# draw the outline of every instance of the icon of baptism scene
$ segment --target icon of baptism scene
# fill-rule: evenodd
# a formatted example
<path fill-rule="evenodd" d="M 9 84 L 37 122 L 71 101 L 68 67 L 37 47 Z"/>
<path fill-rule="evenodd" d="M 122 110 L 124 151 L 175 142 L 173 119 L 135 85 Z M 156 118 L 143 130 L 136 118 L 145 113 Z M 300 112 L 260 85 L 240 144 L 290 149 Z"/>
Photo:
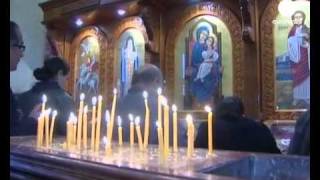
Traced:
<path fill-rule="evenodd" d="M 310 180 L 310 100 L 310 57 L 310 0 L 232 0 L 214 1 L 168 0 L 104 0 L 98 1 L 70 0 L 66 1 L 52 0 L 32 1 L 10 0 L 10 55 L 10 83 L 10 110 L 10 179 L 161 179 L 183 180 L 187 179 L 212 180 Z M 25 18 L 27 14 L 36 18 Z"/>
<path fill-rule="evenodd" d="M 275 63 L 276 73 L 275 81 L 276 91 L 275 98 L 277 105 L 277 110 L 292 109 L 307 109 L 310 103 L 310 3 L 307 1 L 289 1 L 287 2 L 283 1 L 279 8 L 286 8 L 283 13 L 279 13 L 274 23 Z"/>

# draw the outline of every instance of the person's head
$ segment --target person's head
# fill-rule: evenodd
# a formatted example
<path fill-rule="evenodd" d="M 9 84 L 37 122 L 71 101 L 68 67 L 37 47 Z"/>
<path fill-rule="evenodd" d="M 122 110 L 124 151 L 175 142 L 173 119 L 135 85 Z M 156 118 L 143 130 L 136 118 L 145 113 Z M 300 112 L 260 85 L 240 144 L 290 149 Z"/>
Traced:
<path fill-rule="evenodd" d="M 292 21 L 294 25 L 303 25 L 305 22 L 306 16 L 304 12 L 302 11 L 295 11 L 291 17 Z"/>
<path fill-rule="evenodd" d="M 58 57 L 53 57 L 44 61 L 44 65 L 42 68 L 38 68 L 34 70 L 34 75 L 37 80 L 43 81 L 47 81 L 52 80 L 57 81 L 60 87 L 63 87 L 68 74 L 70 69 L 69 68 L 68 64 L 62 58 Z"/>
<path fill-rule="evenodd" d="M 159 68 L 154 65 L 150 64 L 146 64 L 139 69 L 139 70 L 134 73 L 132 80 L 132 86 L 138 85 L 143 87 L 143 88 L 147 90 L 151 90 L 151 89 L 155 90 L 159 87 L 162 87 L 163 83 L 163 77 L 161 72 Z"/>
<path fill-rule="evenodd" d="M 136 51 L 135 48 L 135 46 L 134 41 L 132 36 L 130 36 L 126 39 L 125 48 L 126 49 L 132 51 Z"/>
<path fill-rule="evenodd" d="M 215 38 L 213 36 L 209 36 L 206 40 L 206 46 L 212 48 L 210 49 L 214 49 Z"/>
<path fill-rule="evenodd" d="M 25 45 L 24 44 L 22 35 L 19 27 L 15 22 L 11 21 L 10 21 L 10 71 L 12 71 L 16 70 L 17 66 L 17 65 L 22 57 L 25 49 Z"/>
<path fill-rule="evenodd" d="M 197 31 L 196 36 L 197 34 L 197 41 L 201 42 L 199 43 L 204 43 L 206 38 L 207 38 L 209 34 L 209 29 L 208 31 L 207 27 L 200 27 Z"/>
<path fill-rule="evenodd" d="M 244 106 L 242 101 L 239 97 L 233 96 L 229 96 L 231 97 L 226 97 L 218 103 L 217 107 L 216 108 L 216 114 L 217 118 L 222 118 L 220 119 L 229 118 L 239 118 L 243 116 L 244 114 Z"/>

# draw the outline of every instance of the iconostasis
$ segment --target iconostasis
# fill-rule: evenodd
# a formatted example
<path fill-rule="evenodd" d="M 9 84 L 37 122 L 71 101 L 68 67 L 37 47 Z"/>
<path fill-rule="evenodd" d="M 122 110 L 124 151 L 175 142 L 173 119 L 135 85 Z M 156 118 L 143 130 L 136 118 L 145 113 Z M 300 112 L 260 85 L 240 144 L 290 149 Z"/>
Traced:
<path fill-rule="evenodd" d="M 203 112 L 204 105 L 214 106 L 214 102 L 225 96 L 237 95 L 242 98 L 248 114 L 254 117 L 266 120 L 292 119 L 308 107 L 310 100 L 308 88 L 310 87 L 309 66 L 304 66 L 309 64 L 309 36 L 310 20 L 309 1 L 271 0 L 234 2 L 230 1 L 204 2 L 166 1 L 168 2 L 139 0 L 124 2 L 119 0 L 112 3 L 106 1 L 88 2 L 83 1 L 66 3 L 55 1 L 40 4 L 44 11 L 44 23 L 58 47 L 60 55 L 67 59 L 72 68 L 69 83 L 65 86 L 78 102 L 81 91 L 87 95 L 87 103 L 91 102 L 91 97 L 100 94 L 106 99 L 107 103 L 111 102 L 113 88 L 117 88 L 121 97 L 125 96 L 130 87 L 133 72 L 146 63 L 152 63 L 159 66 L 163 73 L 165 86 L 164 92 L 169 98 L 170 103 L 177 103 L 180 112 Z M 304 24 L 298 27 L 293 24 Z"/>

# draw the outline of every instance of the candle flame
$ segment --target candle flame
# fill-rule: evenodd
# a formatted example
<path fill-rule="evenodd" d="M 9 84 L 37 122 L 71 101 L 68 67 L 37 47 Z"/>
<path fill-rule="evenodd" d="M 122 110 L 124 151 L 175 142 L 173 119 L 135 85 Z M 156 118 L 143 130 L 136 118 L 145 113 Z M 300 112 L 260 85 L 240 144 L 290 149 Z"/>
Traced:
<path fill-rule="evenodd" d="M 49 115 L 50 115 L 51 111 L 51 108 L 49 108 L 46 110 L 46 114 Z"/>
<path fill-rule="evenodd" d="M 132 113 L 128 114 L 128 119 L 129 117 L 130 122 L 133 122 L 134 118 L 132 114 L 130 114 Z"/>
<path fill-rule="evenodd" d="M 193 120 L 191 115 L 189 114 L 186 115 L 186 120 L 188 124 L 193 123 Z"/>
<path fill-rule="evenodd" d="M 162 99 L 162 105 L 167 106 L 167 102 L 168 103 L 166 98 L 164 96 Z"/>
<path fill-rule="evenodd" d="M 115 87 L 113 90 L 113 94 L 116 95 L 117 93 L 117 89 Z"/>
<path fill-rule="evenodd" d="M 148 94 L 147 91 L 143 91 L 143 96 L 146 100 L 148 98 Z"/>
<path fill-rule="evenodd" d="M 105 115 L 105 121 L 108 123 L 110 120 L 110 114 L 109 110 L 106 110 Z"/>
<path fill-rule="evenodd" d="M 38 121 L 42 119 L 44 115 L 45 114 L 41 113 L 40 114 L 38 118 Z"/>
<path fill-rule="evenodd" d="M 174 103 L 172 106 L 172 111 L 176 112 L 177 111 L 177 107 Z"/>
<path fill-rule="evenodd" d="M 160 126 L 160 125 L 159 121 L 156 121 L 156 127 L 159 128 Z"/>
<path fill-rule="evenodd" d="M 94 95 L 94 97 L 92 97 L 92 105 L 95 106 L 97 101 L 97 99 Z"/>
<path fill-rule="evenodd" d="M 212 110 L 210 106 L 206 105 L 205 107 L 205 111 L 209 112 L 207 113 L 212 112 Z"/>
<path fill-rule="evenodd" d="M 58 113 L 57 110 L 54 110 L 52 114 L 53 116 L 57 116 Z"/>
<path fill-rule="evenodd" d="M 87 113 L 88 109 L 88 106 L 86 104 L 84 108 L 84 113 Z"/>
<path fill-rule="evenodd" d="M 98 97 L 99 102 L 100 100 L 101 102 L 103 98 L 100 94 Z"/>
<path fill-rule="evenodd" d="M 135 124 L 138 125 L 140 124 L 140 117 L 138 116 L 136 117 L 135 118 Z"/>
<path fill-rule="evenodd" d="M 108 140 L 106 136 L 104 136 L 102 140 L 104 144 L 108 144 Z"/>
<path fill-rule="evenodd" d="M 80 100 L 83 101 L 85 97 L 85 95 L 86 94 L 82 93 L 80 95 Z"/>
<path fill-rule="evenodd" d="M 42 100 L 44 104 L 47 100 L 47 97 L 44 93 L 42 96 Z"/>
<path fill-rule="evenodd" d="M 121 117 L 119 116 L 117 116 L 118 126 L 121 127 L 122 121 Z"/>
<path fill-rule="evenodd" d="M 157 90 L 158 95 L 161 95 L 162 93 L 162 89 L 159 87 Z"/>

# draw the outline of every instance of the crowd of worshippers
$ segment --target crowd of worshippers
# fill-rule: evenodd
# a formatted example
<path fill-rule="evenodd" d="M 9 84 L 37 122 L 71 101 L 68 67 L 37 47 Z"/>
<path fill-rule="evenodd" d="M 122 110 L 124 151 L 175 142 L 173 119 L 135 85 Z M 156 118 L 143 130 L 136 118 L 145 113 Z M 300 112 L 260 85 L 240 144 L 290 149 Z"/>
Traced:
<path fill-rule="evenodd" d="M 10 136 L 16 136 L 35 135 L 37 119 L 40 113 L 41 103 L 41 95 L 46 94 L 49 98 L 47 103 L 49 107 L 58 110 L 59 114 L 56 119 L 57 123 L 55 131 L 55 135 L 65 135 L 66 131 L 66 125 L 70 112 L 76 112 L 76 106 L 72 97 L 63 87 L 70 69 L 65 60 L 60 57 L 50 57 L 44 61 L 43 67 L 34 70 L 34 75 L 38 82 L 28 91 L 18 95 L 14 95 L 10 87 Z M 247 151 L 253 152 L 276 153 L 281 153 L 271 132 L 268 127 L 261 122 L 250 118 L 245 115 L 245 110 L 242 101 L 239 97 L 225 97 L 219 102 L 215 102 L 216 105 L 214 109 L 215 118 L 215 122 L 213 126 L 213 138 L 215 149 L 222 150 Z M 150 133 L 149 144 L 158 144 L 155 123 L 157 120 L 157 110 L 158 98 L 157 89 L 163 86 L 163 77 L 159 68 L 150 64 L 146 64 L 133 74 L 131 87 L 128 92 L 119 102 L 117 106 L 117 115 L 121 116 L 123 121 L 124 137 L 124 141 L 129 141 L 129 123 L 128 114 L 130 113 L 141 116 L 142 123 L 142 131 L 144 131 L 144 125 L 145 105 L 142 96 L 143 91 L 147 91 L 149 106 L 151 113 Z M 310 139 L 310 109 L 297 120 L 294 134 L 289 147 L 288 154 L 309 155 Z M 16 70 L 17 64 L 23 56 L 25 48 L 22 33 L 19 27 L 15 22 L 10 21 L 10 71 Z M 195 141 L 195 146 L 199 148 L 208 148 L 208 125 L 205 121 L 200 124 Z M 187 133 L 186 126 L 184 121 L 179 121 L 179 147 L 186 146 Z M 117 132 L 113 138 L 117 139 Z M 169 133 L 172 134 L 172 128 Z"/>

